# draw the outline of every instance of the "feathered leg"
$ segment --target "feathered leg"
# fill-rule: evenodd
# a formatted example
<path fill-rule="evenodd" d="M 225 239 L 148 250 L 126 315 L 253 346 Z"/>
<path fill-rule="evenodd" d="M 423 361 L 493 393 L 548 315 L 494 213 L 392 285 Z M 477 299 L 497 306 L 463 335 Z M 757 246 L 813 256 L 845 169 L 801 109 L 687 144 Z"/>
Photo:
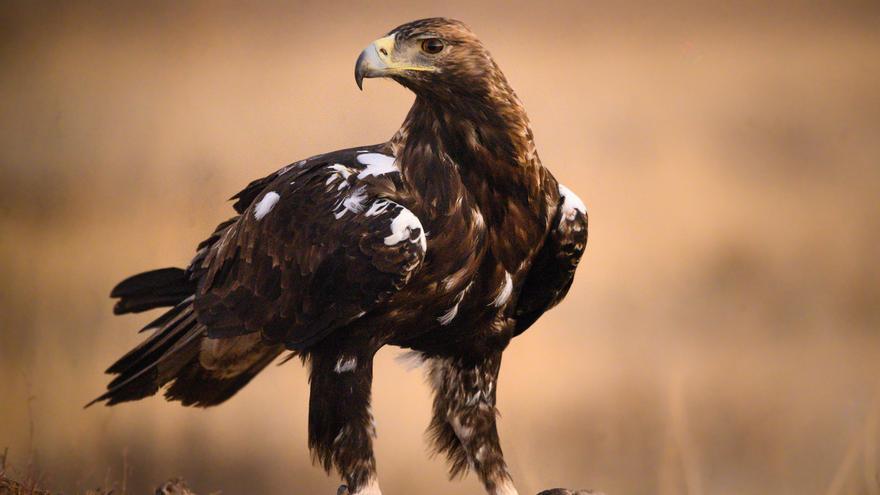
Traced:
<path fill-rule="evenodd" d="M 504 460 L 496 427 L 496 385 L 500 366 L 501 354 L 497 353 L 486 359 L 477 361 L 459 358 L 430 359 L 429 374 L 435 393 L 432 421 L 429 430 L 437 452 L 446 454 L 451 463 L 451 476 L 463 475 L 469 467 L 476 471 L 489 495 L 516 495 L 511 476 Z"/>
<path fill-rule="evenodd" d="M 309 444 L 313 457 L 328 473 L 334 465 L 347 484 L 347 493 L 354 495 L 381 495 L 378 484 L 376 466 L 372 444 L 375 433 L 370 407 L 373 358 L 376 349 L 367 344 L 348 342 L 331 342 L 309 351 L 310 371 Z"/>

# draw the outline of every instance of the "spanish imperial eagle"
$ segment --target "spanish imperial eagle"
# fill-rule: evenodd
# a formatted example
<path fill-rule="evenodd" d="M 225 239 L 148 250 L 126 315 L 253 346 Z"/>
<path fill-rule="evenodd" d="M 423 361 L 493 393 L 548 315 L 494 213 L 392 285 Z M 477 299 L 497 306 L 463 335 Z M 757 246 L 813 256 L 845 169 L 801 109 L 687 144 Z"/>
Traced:
<path fill-rule="evenodd" d="M 132 276 L 112 289 L 117 315 L 163 307 L 171 308 L 144 328 L 154 333 L 107 369 L 116 376 L 97 400 L 111 405 L 155 395 L 163 387 L 166 399 L 201 408 L 216 405 L 230 398 L 284 351 L 294 351 L 310 368 L 309 448 L 326 471 L 336 467 L 352 495 L 380 494 L 372 443 L 375 435 L 370 409 L 373 355 L 386 344 L 411 350 L 426 364 L 435 395 L 430 431 L 436 450 L 449 456 L 453 475 L 473 468 L 490 494 L 516 494 L 501 451 L 496 425 L 496 387 L 503 351 L 511 341 L 566 295 L 587 241 L 587 215 L 583 203 L 541 164 L 523 105 L 484 46 L 469 28 L 455 20 L 435 18 L 406 23 L 369 45 L 358 57 L 354 74 L 359 87 L 365 78 L 388 77 L 414 92 L 415 100 L 399 131 L 388 142 L 340 150 L 296 162 L 252 183 L 233 197 L 236 216 L 220 224 L 200 245 L 188 268 L 164 268 Z"/>

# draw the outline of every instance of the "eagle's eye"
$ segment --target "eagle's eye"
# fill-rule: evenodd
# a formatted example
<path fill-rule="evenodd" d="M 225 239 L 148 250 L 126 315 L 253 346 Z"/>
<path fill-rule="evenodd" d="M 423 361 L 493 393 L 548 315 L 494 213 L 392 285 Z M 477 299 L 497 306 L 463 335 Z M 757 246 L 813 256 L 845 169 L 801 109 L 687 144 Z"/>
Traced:
<path fill-rule="evenodd" d="M 423 51 L 429 54 L 436 54 L 442 51 L 444 47 L 443 41 L 437 38 L 430 38 L 422 41 L 421 47 Z"/>

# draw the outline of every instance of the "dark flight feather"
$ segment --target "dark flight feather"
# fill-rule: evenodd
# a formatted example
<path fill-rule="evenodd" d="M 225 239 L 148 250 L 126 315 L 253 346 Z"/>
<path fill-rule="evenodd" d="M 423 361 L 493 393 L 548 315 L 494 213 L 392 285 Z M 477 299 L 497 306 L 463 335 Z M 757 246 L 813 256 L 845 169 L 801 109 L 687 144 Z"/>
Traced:
<path fill-rule="evenodd" d="M 179 268 L 163 268 L 135 275 L 120 282 L 111 292 L 111 297 L 120 299 L 114 307 L 114 314 L 136 313 L 159 307 L 175 305 L 193 293 L 195 285 L 189 278 L 187 272 Z"/>

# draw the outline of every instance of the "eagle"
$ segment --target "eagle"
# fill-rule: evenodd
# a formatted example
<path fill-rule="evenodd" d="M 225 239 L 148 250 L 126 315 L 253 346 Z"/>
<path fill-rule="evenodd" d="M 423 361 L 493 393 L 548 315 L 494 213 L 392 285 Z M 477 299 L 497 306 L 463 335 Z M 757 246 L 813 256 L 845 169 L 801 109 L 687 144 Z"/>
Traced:
<path fill-rule="evenodd" d="M 389 78 L 415 93 L 414 102 L 399 129 L 388 142 L 339 150 L 298 161 L 254 181 L 233 197 L 235 216 L 223 222 L 199 246 L 187 268 L 163 268 L 128 277 L 112 290 L 115 314 L 136 313 L 160 307 L 170 308 L 143 328 L 153 333 L 107 369 L 115 377 L 96 401 L 110 405 L 141 399 L 163 390 L 166 399 L 205 408 L 225 402 L 283 353 L 300 357 L 309 370 L 308 444 L 314 461 L 328 472 L 335 468 L 345 483 L 340 490 L 355 495 L 380 495 L 373 445 L 375 434 L 370 408 L 373 357 L 384 345 L 403 347 L 425 366 L 434 395 L 429 434 L 436 451 L 448 456 L 452 477 L 473 469 L 490 495 L 517 494 L 503 455 L 496 426 L 497 385 L 503 352 L 510 342 L 566 296 L 587 241 L 587 212 L 582 201 L 542 166 L 524 106 L 485 47 L 464 23 L 443 17 L 405 23 L 369 45 L 356 60 L 355 80 L 362 90 L 364 78 Z"/>

